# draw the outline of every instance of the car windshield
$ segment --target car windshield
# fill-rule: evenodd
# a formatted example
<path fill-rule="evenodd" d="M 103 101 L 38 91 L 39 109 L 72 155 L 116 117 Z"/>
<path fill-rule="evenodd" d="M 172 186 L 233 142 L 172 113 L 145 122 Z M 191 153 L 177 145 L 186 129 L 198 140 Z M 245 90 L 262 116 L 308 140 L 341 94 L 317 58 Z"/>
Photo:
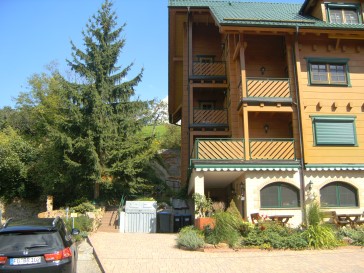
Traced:
<path fill-rule="evenodd" d="M 0 234 L 0 253 L 24 251 L 25 250 L 31 251 L 35 249 L 45 248 L 48 249 L 62 249 L 62 241 L 59 234 L 56 232 L 15 232 L 11 233 Z"/>

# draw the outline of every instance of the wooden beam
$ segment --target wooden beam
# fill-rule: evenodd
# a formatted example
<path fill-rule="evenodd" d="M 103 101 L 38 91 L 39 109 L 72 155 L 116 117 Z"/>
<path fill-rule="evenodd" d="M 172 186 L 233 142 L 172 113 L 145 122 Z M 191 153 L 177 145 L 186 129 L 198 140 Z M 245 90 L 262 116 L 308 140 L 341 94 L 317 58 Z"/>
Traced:
<path fill-rule="evenodd" d="M 240 47 L 242 46 L 241 42 L 239 41 L 236 46 L 234 50 L 233 59 L 235 61 L 239 55 L 240 51 Z"/>

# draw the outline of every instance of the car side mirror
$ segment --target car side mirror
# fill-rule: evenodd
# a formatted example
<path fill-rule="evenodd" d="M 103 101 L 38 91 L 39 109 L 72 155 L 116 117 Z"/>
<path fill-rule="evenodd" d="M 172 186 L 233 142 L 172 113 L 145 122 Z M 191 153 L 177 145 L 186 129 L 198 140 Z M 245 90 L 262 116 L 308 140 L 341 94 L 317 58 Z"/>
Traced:
<path fill-rule="evenodd" d="M 78 235 L 80 232 L 80 230 L 76 228 L 73 228 L 71 231 L 71 235 Z"/>

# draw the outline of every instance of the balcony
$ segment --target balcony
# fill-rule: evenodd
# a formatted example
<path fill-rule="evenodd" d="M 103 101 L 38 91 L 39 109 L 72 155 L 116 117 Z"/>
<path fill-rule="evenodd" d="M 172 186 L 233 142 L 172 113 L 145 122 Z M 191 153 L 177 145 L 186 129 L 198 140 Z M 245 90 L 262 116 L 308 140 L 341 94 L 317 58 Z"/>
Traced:
<path fill-rule="evenodd" d="M 295 144 L 294 139 L 249 139 L 249 145 L 250 159 L 253 160 L 296 160 L 295 149 Z"/>
<path fill-rule="evenodd" d="M 243 94 L 243 101 L 248 102 L 264 102 L 281 103 L 283 104 L 288 103 L 288 104 L 292 103 L 292 97 L 291 93 L 290 80 L 285 78 L 284 79 L 278 78 L 246 78 L 246 98 Z"/>
<path fill-rule="evenodd" d="M 241 161 L 266 160 L 296 160 L 295 147 L 294 139 L 250 139 L 248 150 L 249 157 L 247 160 L 244 147 L 245 139 L 230 139 L 226 138 L 214 139 L 200 138 L 195 141 L 191 159 L 204 160 L 237 160 Z"/>
<path fill-rule="evenodd" d="M 209 62 L 202 62 L 194 61 L 192 67 L 192 74 L 189 79 L 196 80 L 226 80 L 226 63 L 224 62 L 215 62 L 217 61 Z"/>
<path fill-rule="evenodd" d="M 200 126 L 207 127 L 227 127 L 228 125 L 228 117 L 227 110 L 226 108 L 220 109 L 208 109 L 194 108 L 193 113 L 193 126 L 196 127 L 202 127 Z"/>

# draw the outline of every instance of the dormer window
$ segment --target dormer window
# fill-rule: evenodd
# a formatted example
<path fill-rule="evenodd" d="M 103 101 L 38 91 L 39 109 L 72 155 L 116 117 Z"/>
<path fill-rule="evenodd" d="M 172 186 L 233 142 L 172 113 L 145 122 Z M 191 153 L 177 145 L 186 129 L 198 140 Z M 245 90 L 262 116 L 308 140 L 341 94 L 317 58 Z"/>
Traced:
<path fill-rule="evenodd" d="M 362 23 L 362 19 L 360 15 L 360 9 L 359 5 L 353 4 L 339 4 L 327 3 L 326 5 L 328 21 L 331 23 L 342 24 L 360 24 Z"/>

